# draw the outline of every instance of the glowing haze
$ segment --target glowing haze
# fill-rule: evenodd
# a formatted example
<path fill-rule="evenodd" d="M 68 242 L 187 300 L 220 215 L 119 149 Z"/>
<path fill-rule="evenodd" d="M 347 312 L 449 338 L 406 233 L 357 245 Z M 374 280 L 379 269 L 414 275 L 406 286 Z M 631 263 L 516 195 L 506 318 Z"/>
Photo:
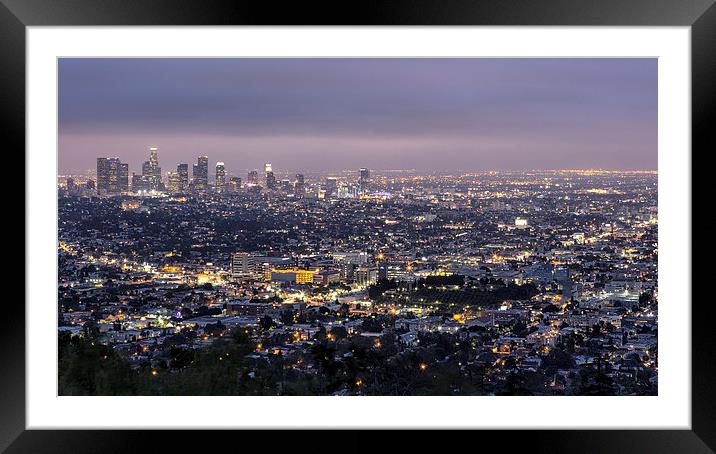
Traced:
<path fill-rule="evenodd" d="M 199 155 L 208 155 L 211 166 L 222 160 L 231 174 L 272 162 L 275 170 L 321 171 L 358 168 L 454 171 L 599 168 L 608 169 L 657 169 L 657 59 L 162 59 L 61 59 L 59 63 L 59 171 L 66 173 L 94 168 L 97 156 L 118 156 L 130 164 L 130 172 L 140 172 L 150 146 L 158 146 L 162 170 L 173 170 L 178 162 L 194 163 Z"/>

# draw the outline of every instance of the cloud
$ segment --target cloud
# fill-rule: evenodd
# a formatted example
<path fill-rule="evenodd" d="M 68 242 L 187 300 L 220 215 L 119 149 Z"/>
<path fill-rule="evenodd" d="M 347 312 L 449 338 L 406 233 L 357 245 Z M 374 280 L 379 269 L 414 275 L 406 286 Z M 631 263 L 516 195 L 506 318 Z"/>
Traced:
<path fill-rule="evenodd" d="M 358 164 L 357 153 L 374 168 L 394 167 L 404 160 L 426 168 L 522 168 L 523 163 L 546 168 L 569 167 L 656 168 L 657 72 L 655 59 L 60 59 L 59 80 L 60 169 L 90 168 L 98 154 L 119 154 L 132 163 L 145 159 L 147 142 L 161 146 L 166 160 L 173 162 L 210 151 L 230 166 L 274 156 L 287 164 L 337 167 Z"/>

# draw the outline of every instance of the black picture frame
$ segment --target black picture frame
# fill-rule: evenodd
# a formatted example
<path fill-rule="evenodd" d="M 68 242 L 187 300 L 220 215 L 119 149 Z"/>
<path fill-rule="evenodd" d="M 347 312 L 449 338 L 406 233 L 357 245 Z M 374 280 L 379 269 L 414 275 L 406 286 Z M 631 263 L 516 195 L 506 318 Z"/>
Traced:
<path fill-rule="evenodd" d="M 411 0 L 376 2 L 254 2 L 242 0 L 0 0 L 0 105 L 5 133 L 2 141 L 7 159 L 13 156 L 20 161 L 25 145 L 25 34 L 27 26 L 196 25 L 465 25 L 592 26 L 691 26 L 692 102 L 692 148 L 704 156 L 715 131 L 716 69 L 716 7 L 713 0 L 486 0 Z M 25 308 L 16 297 L 3 301 L 3 326 L 0 332 L 3 372 L 0 377 L 0 448 L 10 453 L 31 452 L 113 452 L 165 446 L 178 439 L 183 449 L 200 451 L 209 446 L 245 444 L 250 440 L 275 450 L 289 448 L 293 451 L 305 447 L 311 450 L 332 447 L 354 451 L 393 448 L 403 451 L 426 447 L 426 439 L 453 446 L 454 437 L 443 433 L 410 432 L 377 439 L 360 431 L 332 431 L 321 435 L 321 441 L 287 432 L 275 436 L 261 432 L 241 433 L 240 440 L 232 431 L 215 431 L 211 435 L 169 431 L 25 430 L 25 323 Z M 581 430 L 513 431 L 508 434 L 497 431 L 481 431 L 473 442 L 468 436 L 460 436 L 464 443 L 478 448 L 484 439 L 498 440 L 512 450 L 559 452 L 687 452 L 716 452 L 716 362 L 712 361 L 714 349 L 711 322 L 716 314 L 713 302 L 685 296 L 692 303 L 692 430 Z M 26 244 L 33 240 L 23 232 Z"/>

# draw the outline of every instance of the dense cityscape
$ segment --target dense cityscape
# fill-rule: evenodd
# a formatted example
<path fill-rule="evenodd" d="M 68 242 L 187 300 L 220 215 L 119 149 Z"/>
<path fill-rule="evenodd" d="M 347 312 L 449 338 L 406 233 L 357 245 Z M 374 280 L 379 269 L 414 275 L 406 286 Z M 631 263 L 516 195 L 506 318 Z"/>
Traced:
<path fill-rule="evenodd" d="M 131 173 L 120 157 L 98 157 L 95 173 L 58 176 L 58 312 L 59 394 L 216 395 L 656 395 L 658 386 L 657 173 L 653 171 L 560 170 L 497 172 L 429 172 L 359 168 L 337 171 L 283 170 L 277 161 L 260 169 L 229 169 L 220 161 L 210 168 L 207 155 L 163 173 L 158 148 L 151 148 L 140 173 Z"/>

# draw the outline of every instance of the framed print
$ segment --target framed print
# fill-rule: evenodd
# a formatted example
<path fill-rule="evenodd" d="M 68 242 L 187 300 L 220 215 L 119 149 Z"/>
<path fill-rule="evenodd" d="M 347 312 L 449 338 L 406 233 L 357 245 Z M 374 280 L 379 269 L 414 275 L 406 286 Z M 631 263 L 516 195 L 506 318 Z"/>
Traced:
<path fill-rule="evenodd" d="M 262 430 L 328 429 L 321 441 L 367 450 L 380 443 L 395 449 L 421 448 L 427 431 L 377 439 L 366 430 L 440 429 L 427 435 L 440 441 L 447 429 L 467 429 L 499 437 L 509 430 L 511 448 L 566 452 L 712 452 L 716 446 L 710 304 L 692 294 L 692 149 L 704 147 L 712 127 L 715 8 L 710 1 L 596 4 L 589 2 L 418 2 L 363 6 L 349 16 L 313 5 L 274 10 L 243 2 L 18 2 L 2 0 L 3 104 L 9 157 L 25 156 L 25 305 L 8 302 L 3 336 L 2 447 L 10 452 L 124 450 L 123 444 L 159 446 L 181 438 L 184 449 L 206 449 L 207 437 L 168 429 L 212 430 L 211 443 L 236 443 L 236 436 L 292 450 L 316 446 L 290 431 L 269 439 Z"/>

